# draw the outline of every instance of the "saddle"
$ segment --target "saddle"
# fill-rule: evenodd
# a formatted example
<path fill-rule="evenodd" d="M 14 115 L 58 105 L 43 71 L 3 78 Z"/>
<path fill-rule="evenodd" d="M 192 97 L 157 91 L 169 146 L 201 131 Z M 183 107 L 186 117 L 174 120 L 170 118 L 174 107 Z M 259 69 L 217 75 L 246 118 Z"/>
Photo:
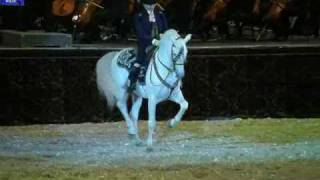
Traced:
<path fill-rule="evenodd" d="M 117 64 L 121 67 L 127 69 L 129 73 L 132 70 L 133 66 L 136 61 L 136 59 L 137 53 L 135 49 L 131 48 L 130 49 L 126 49 L 122 51 L 119 55 L 117 60 Z"/>
<path fill-rule="evenodd" d="M 130 48 L 123 50 L 119 55 L 117 60 L 117 64 L 121 67 L 126 69 L 129 73 L 129 77 L 135 76 L 139 75 L 139 79 L 140 81 L 144 81 L 145 79 L 146 71 L 145 71 L 141 74 L 142 73 L 134 74 L 131 73 L 137 73 L 133 70 L 137 67 L 134 67 L 134 64 L 138 61 L 136 60 L 137 54 L 137 53 L 136 49 L 132 48 Z M 148 63 L 148 65 L 154 53 L 154 51 L 158 48 L 154 46 L 151 46 L 147 48 L 146 53 L 147 54 L 146 57 Z M 146 66 L 145 69 L 147 68 Z"/>

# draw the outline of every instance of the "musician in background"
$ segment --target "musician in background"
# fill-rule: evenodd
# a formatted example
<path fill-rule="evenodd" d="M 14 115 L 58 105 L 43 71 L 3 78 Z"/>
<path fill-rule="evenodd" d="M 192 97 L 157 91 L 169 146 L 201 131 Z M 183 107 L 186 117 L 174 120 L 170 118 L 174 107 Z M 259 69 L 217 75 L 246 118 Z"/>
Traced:
<path fill-rule="evenodd" d="M 73 26 L 72 17 L 76 10 L 76 8 L 82 0 L 46 0 L 50 2 L 49 6 L 48 17 L 47 16 L 48 21 L 45 22 L 44 27 L 45 31 L 52 32 L 56 32 L 71 33 L 73 30 Z"/>

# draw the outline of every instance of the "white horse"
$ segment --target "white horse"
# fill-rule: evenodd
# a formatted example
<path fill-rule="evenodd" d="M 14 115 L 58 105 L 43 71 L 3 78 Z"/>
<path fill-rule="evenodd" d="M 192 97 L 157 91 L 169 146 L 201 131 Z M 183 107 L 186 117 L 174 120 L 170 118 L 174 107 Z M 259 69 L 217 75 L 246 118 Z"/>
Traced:
<path fill-rule="evenodd" d="M 97 84 L 99 90 L 106 98 L 108 103 L 108 107 L 112 109 L 116 105 L 122 113 L 127 125 L 129 137 L 133 138 L 137 145 L 141 145 L 142 143 L 139 137 L 138 124 L 139 113 L 143 98 L 148 99 L 148 125 L 147 148 L 148 152 L 152 150 L 153 139 L 154 131 L 156 127 L 156 104 L 165 100 L 170 100 L 180 105 L 180 110 L 173 119 L 169 120 L 168 127 L 172 127 L 176 126 L 189 106 L 183 95 L 181 89 L 181 81 L 184 76 L 184 66 L 187 61 L 187 49 L 186 44 L 191 38 L 191 34 L 189 34 L 184 38 L 180 37 L 176 30 L 170 29 L 160 36 L 160 40 L 153 39 L 153 45 L 158 46 L 149 64 L 146 74 L 146 81 L 145 85 L 136 84 L 135 90 L 131 93 L 128 90 L 128 72 L 125 68 L 121 67 L 116 63 L 120 53 L 129 49 L 124 49 L 117 52 L 111 52 L 105 55 L 98 61 L 96 66 Z M 132 95 L 132 107 L 129 115 L 127 104 L 128 96 Z"/>

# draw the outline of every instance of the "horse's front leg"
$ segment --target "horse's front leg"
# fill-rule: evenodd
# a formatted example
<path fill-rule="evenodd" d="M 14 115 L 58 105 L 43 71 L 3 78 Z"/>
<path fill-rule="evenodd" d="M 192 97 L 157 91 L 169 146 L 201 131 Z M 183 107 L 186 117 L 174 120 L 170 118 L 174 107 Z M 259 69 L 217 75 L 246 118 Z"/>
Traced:
<path fill-rule="evenodd" d="M 171 95 L 170 100 L 180 105 L 180 108 L 178 112 L 173 119 L 169 120 L 168 126 L 172 128 L 174 127 L 180 122 L 182 117 L 188 108 L 188 103 L 185 99 L 183 95 L 181 90 L 179 89 L 177 92 Z"/>
<path fill-rule="evenodd" d="M 156 98 L 154 97 L 150 97 L 148 100 L 148 119 L 149 117 L 148 122 L 148 129 L 147 146 L 147 151 L 151 151 L 153 150 L 152 146 L 153 142 L 153 139 L 154 131 L 156 127 L 156 103 L 157 105 Z"/>
<path fill-rule="evenodd" d="M 136 133 L 134 137 L 133 137 L 135 141 L 135 144 L 138 146 L 142 145 L 142 141 L 140 139 L 139 134 L 138 123 L 140 110 L 142 103 L 142 97 L 138 97 L 138 96 L 133 94 L 132 97 L 132 106 L 130 114 L 131 118 L 132 122 L 133 120 L 133 125 L 135 129 Z"/>

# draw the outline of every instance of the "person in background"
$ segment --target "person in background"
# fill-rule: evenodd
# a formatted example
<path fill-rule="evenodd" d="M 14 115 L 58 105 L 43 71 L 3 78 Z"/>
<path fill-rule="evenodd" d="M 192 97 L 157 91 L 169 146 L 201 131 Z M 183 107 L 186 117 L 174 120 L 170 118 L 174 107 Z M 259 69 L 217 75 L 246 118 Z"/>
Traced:
<path fill-rule="evenodd" d="M 156 0 L 140 0 L 140 1 L 134 14 L 134 23 L 135 31 L 138 43 L 137 54 L 137 60 L 129 77 L 129 89 L 133 89 L 137 80 L 139 79 L 140 84 L 144 85 L 145 83 L 144 76 L 147 68 L 148 62 L 146 55 L 146 51 L 147 47 L 151 46 L 153 38 L 159 38 L 159 34 L 162 33 L 168 29 L 167 19 L 162 8 L 157 4 Z"/>

